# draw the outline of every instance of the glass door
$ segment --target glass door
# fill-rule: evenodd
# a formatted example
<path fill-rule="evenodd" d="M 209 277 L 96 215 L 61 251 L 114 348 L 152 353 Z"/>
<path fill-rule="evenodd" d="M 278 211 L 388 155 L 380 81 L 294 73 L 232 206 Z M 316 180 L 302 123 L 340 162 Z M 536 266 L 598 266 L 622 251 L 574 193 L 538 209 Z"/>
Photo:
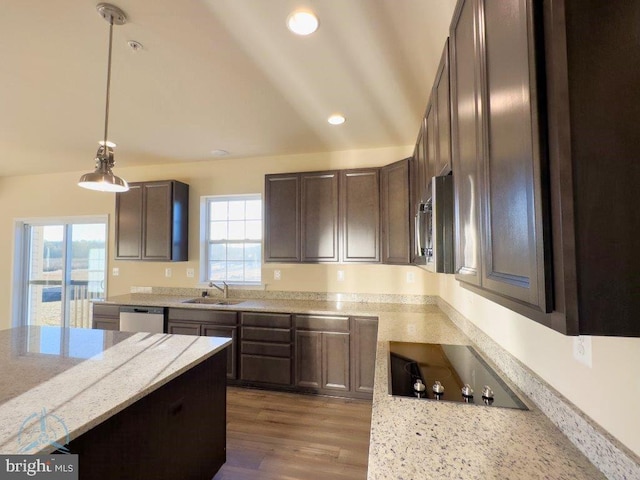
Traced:
<path fill-rule="evenodd" d="M 106 271 L 106 222 L 86 223 L 58 222 L 47 224 L 25 224 L 25 274 L 26 279 L 23 289 L 24 309 L 27 325 L 39 325 L 80 327 L 91 328 L 90 300 L 104 298 Z"/>

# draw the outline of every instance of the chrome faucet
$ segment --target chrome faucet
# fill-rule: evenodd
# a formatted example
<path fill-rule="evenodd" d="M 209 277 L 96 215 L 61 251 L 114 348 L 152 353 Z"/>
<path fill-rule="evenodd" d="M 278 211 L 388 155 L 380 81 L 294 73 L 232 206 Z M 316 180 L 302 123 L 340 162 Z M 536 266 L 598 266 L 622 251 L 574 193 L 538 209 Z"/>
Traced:
<path fill-rule="evenodd" d="M 226 299 L 228 298 L 228 285 L 227 283 L 223 281 L 223 287 L 221 287 L 217 285 L 212 281 L 209 282 L 209 287 L 211 288 L 215 288 L 222 292 L 225 300 Z"/>

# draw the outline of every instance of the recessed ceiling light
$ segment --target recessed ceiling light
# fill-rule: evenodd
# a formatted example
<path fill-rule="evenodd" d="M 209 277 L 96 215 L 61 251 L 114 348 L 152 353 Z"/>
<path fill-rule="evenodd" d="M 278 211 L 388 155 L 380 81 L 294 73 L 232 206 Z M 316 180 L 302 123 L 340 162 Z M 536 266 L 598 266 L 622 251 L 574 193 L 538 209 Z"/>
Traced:
<path fill-rule="evenodd" d="M 109 141 L 107 141 L 106 144 L 106 146 L 112 148 L 116 148 L 117 144 L 113 142 Z M 97 143 L 99 143 L 99 145 L 104 145 L 104 140 L 101 140 Z"/>
<path fill-rule="evenodd" d="M 229 152 L 225 150 L 221 149 L 216 149 L 211 152 L 212 156 L 219 157 L 225 156 L 229 154 Z"/>
<path fill-rule="evenodd" d="M 333 114 L 328 118 L 328 122 L 332 125 L 339 125 L 344 124 L 346 120 L 344 116 L 340 114 Z"/>
<path fill-rule="evenodd" d="M 287 25 L 290 31 L 299 35 L 308 35 L 316 31 L 319 25 L 318 18 L 312 13 L 308 11 L 297 11 L 290 14 L 287 19 Z"/>

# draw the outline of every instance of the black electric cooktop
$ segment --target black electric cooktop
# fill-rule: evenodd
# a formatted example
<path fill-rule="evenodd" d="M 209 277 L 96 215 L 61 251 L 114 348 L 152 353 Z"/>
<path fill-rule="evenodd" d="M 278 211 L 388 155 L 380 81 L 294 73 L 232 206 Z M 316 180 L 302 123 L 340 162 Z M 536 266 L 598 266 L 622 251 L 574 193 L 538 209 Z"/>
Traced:
<path fill-rule="evenodd" d="M 528 410 L 524 404 L 472 347 L 463 345 L 453 345 L 421 343 L 389 342 L 390 357 L 389 390 L 391 395 L 438 401 L 449 401 L 495 407 L 514 408 Z"/>

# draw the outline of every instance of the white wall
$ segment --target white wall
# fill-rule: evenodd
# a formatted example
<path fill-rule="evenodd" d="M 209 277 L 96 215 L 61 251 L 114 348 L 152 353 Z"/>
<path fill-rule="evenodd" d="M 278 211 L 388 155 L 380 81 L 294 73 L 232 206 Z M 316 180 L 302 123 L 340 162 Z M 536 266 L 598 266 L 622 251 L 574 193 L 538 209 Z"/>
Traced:
<path fill-rule="evenodd" d="M 452 275 L 439 275 L 439 295 L 463 315 L 567 398 L 580 409 L 634 452 L 640 456 L 640 415 L 638 411 L 640 399 L 640 338 L 604 337 L 592 337 L 592 368 L 587 367 L 573 358 L 573 337 L 565 336 L 462 288 Z"/>

